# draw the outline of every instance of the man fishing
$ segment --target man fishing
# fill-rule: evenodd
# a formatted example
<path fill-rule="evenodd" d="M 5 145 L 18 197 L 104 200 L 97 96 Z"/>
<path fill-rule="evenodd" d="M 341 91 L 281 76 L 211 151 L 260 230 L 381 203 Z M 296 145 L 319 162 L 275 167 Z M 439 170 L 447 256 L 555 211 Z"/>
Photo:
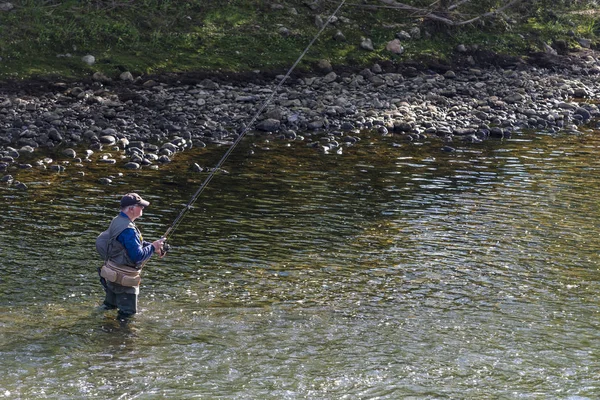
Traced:
<path fill-rule="evenodd" d="M 105 310 L 118 309 L 118 316 L 119 320 L 125 320 L 137 312 L 137 298 L 139 293 L 140 275 L 141 270 L 146 261 L 155 253 L 164 256 L 163 245 L 166 239 L 162 238 L 153 242 L 144 241 L 141 233 L 134 223 L 136 219 L 142 216 L 144 208 L 149 206 L 149 202 L 143 199 L 136 193 L 128 193 L 121 198 L 120 205 L 120 212 L 111 222 L 109 228 L 98 236 L 96 243 L 96 248 L 104 260 L 103 266 L 99 268 L 100 280 L 106 294 L 105 299 L 101 308 Z"/>

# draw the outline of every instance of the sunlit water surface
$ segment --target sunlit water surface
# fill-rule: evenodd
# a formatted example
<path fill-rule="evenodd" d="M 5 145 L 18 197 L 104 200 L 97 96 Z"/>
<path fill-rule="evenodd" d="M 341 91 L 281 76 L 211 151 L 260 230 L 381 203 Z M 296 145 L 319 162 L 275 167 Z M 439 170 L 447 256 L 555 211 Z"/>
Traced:
<path fill-rule="evenodd" d="M 173 249 L 166 259 L 150 261 L 144 271 L 140 300 L 141 311 L 127 326 L 120 326 L 113 313 L 96 311 L 103 295 L 95 273 L 100 261 L 94 250 L 94 240 L 116 213 L 120 195 L 135 190 L 153 202 L 138 222 L 147 240 L 160 237 L 181 211 L 206 175 L 191 172 L 188 164 L 214 165 L 226 147 L 181 153 L 172 165 L 157 172 L 126 172 L 109 186 L 98 185 L 97 178 L 108 173 L 92 166 L 70 167 L 59 177 L 48 172 L 29 179 L 27 192 L 0 186 L 1 223 L 0 252 L 0 397 L 19 399 L 139 398 L 274 399 L 525 398 L 594 399 L 600 397 L 600 273 L 598 269 L 600 176 L 599 138 L 592 133 L 580 136 L 523 135 L 508 141 L 460 146 L 456 153 L 443 153 L 435 143 L 392 144 L 395 139 L 373 137 L 345 150 L 342 155 L 325 155 L 300 143 L 266 142 L 261 137 L 249 137 L 225 164 L 226 173 L 218 173 L 170 238 Z"/>

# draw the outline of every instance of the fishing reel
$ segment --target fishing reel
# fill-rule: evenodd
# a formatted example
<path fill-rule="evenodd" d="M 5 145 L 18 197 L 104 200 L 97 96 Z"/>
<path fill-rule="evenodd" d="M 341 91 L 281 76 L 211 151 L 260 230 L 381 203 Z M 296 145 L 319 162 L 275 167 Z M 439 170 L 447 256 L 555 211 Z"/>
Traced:
<path fill-rule="evenodd" d="M 165 240 L 165 243 L 164 241 L 160 250 L 160 257 L 164 257 L 171 248 L 171 247 Z"/>

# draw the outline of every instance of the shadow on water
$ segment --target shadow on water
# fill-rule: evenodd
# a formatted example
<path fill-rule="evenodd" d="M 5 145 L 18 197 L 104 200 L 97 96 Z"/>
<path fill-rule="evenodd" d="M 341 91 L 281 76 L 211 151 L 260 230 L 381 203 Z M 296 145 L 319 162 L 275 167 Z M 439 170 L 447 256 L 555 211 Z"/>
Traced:
<path fill-rule="evenodd" d="M 117 212 L 118 198 L 127 191 L 138 191 L 152 202 L 138 223 L 148 241 L 161 236 L 207 175 L 191 172 L 190 163 L 213 166 L 225 149 L 198 149 L 177 155 L 175 162 L 156 171 L 126 171 L 121 176 L 95 165 L 68 168 L 63 174 L 23 172 L 22 179 L 31 182 L 28 192 L 0 186 L 2 216 L 0 275 L 0 395 L 9 398 L 254 398 L 495 398 L 528 397 L 595 398 L 600 389 L 595 371 L 600 370 L 598 316 L 597 203 L 600 187 L 596 135 L 558 137 L 526 134 L 509 141 L 465 146 L 454 153 L 444 153 L 431 143 L 393 143 L 394 137 L 369 137 L 340 155 L 324 155 L 299 143 L 265 142 L 263 137 L 251 137 L 237 150 L 191 209 L 170 239 L 173 249 L 164 260 L 152 260 L 145 269 L 140 298 L 141 312 L 125 325 L 118 323 L 116 313 L 96 311 L 103 294 L 97 279 L 94 240 Z M 101 187 L 96 180 L 113 173 L 113 184 Z"/>

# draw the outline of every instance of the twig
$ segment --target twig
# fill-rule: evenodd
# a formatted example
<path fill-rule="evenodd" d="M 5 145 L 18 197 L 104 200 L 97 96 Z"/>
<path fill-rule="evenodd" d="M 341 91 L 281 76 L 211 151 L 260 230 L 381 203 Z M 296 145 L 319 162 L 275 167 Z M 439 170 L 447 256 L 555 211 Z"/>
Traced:
<path fill-rule="evenodd" d="M 400 3 L 394 0 L 378 0 L 382 3 L 388 5 L 388 8 L 396 9 L 420 14 L 424 18 L 439 21 L 451 26 L 459 26 L 469 24 L 483 18 L 491 17 L 516 4 L 524 0 L 513 0 L 501 7 L 497 9 L 483 14 L 468 20 L 460 21 L 454 21 L 448 18 L 438 15 L 430 10 L 411 6 L 403 3 Z M 466 3 L 471 0 L 462 0 L 450 7 L 454 9 Z"/>

